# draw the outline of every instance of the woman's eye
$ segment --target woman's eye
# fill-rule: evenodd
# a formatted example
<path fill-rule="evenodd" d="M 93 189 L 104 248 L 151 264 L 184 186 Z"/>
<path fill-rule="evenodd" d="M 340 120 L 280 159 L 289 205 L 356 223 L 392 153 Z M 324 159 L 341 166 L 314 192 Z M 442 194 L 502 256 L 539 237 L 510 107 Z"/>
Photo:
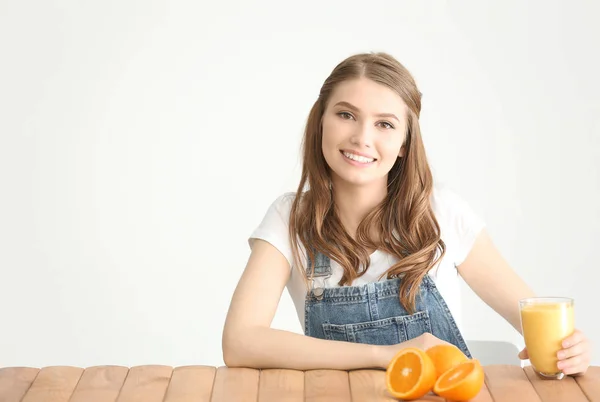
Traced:
<path fill-rule="evenodd" d="M 341 118 L 345 120 L 354 119 L 354 116 L 351 114 L 347 112 L 341 112 L 337 113 Z M 394 126 L 388 122 L 384 121 L 379 123 L 381 125 L 386 129 L 394 129 Z"/>

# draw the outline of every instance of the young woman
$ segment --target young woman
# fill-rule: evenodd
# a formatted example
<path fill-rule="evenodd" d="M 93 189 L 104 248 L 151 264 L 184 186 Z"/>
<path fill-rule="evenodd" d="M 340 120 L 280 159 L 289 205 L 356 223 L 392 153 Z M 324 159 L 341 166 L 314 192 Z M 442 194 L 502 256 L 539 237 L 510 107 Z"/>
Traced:
<path fill-rule="evenodd" d="M 396 59 L 384 53 L 354 55 L 341 62 L 326 80 L 309 115 L 303 142 L 303 169 L 297 192 L 285 194 L 276 199 L 250 239 L 251 255 L 233 296 L 223 332 L 223 354 L 226 365 L 260 368 L 330 369 L 385 368 L 398 349 L 410 346 L 425 348 L 441 343 L 452 343 L 471 356 L 460 331 L 459 284 L 457 275 L 461 276 L 480 298 L 520 332 L 519 299 L 534 296 L 532 291 L 513 271 L 498 252 L 484 229 L 484 224 L 460 198 L 448 190 L 434 187 L 419 127 L 421 95 L 412 76 Z M 590 363 L 590 345 L 581 332 L 577 331 L 565 341 L 559 356 L 559 366 L 565 374 L 584 373 Z M 269 328 L 286 285 L 295 304 L 305 335 Z M 527 359 L 526 349 L 519 356 Z"/>

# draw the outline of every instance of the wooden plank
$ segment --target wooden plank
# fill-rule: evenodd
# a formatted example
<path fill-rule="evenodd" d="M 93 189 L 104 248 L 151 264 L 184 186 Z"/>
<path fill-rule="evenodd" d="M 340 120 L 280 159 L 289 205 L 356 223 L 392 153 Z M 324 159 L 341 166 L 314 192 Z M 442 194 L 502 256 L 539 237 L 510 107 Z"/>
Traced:
<path fill-rule="evenodd" d="M 492 397 L 496 402 L 509 401 L 521 401 L 542 402 L 522 368 L 518 366 L 504 365 L 485 366 L 484 369 L 486 376 L 486 383 L 489 391 Z"/>
<path fill-rule="evenodd" d="M 524 370 L 529 380 L 535 389 L 541 400 L 545 402 L 561 402 L 565 401 L 574 402 L 588 402 L 587 398 L 575 380 L 571 376 L 566 376 L 561 380 L 546 380 L 539 377 L 533 370 L 531 366 L 526 366 Z"/>
<path fill-rule="evenodd" d="M 574 377 L 575 380 L 584 393 L 590 401 L 600 401 L 600 367 L 589 367 L 586 373 L 582 376 Z"/>
<path fill-rule="evenodd" d="M 387 390 L 386 383 L 386 372 L 382 370 L 355 370 L 349 372 L 350 389 L 353 402 L 361 401 L 370 402 L 377 402 L 381 401 L 392 402 L 396 402 L 395 398 L 391 396 Z"/>
<path fill-rule="evenodd" d="M 348 372 L 335 370 L 311 370 L 305 372 L 305 401 L 310 402 L 350 402 L 352 399 L 350 389 Z"/>
<path fill-rule="evenodd" d="M 40 370 L 36 368 L 24 367 L 8 367 L 0 369 L 0 402 L 20 402 L 25 394 L 31 386 Z"/>
<path fill-rule="evenodd" d="M 260 376 L 258 396 L 258 402 L 304 402 L 304 384 L 305 378 L 303 371 L 278 369 L 266 369 L 261 371 Z"/>
<path fill-rule="evenodd" d="M 358 370 L 349 372 L 332 370 L 314 370 L 305 372 L 290 370 L 271 370 L 233 369 L 196 366 L 178 367 L 173 372 L 169 366 L 138 366 L 129 370 L 125 367 L 111 366 L 91 367 L 85 370 L 75 367 L 55 367 L 42 369 L 13 367 L 0 368 L 0 402 L 85 402 L 101 402 L 162 401 L 163 395 L 166 402 L 202 402 L 231 400 L 268 402 L 273 400 L 289 402 L 306 400 L 315 401 L 394 401 L 385 389 L 385 372 L 381 370 Z M 600 367 L 590 367 L 584 377 L 566 377 L 558 382 L 540 379 L 529 366 L 523 370 L 517 366 L 485 366 L 487 393 L 478 395 L 475 401 L 492 400 L 498 402 L 519 400 L 537 402 L 569 400 L 571 402 L 600 400 Z M 442 402 L 442 398 L 429 394 L 420 400 Z"/>
<path fill-rule="evenodd" d="M 210 402 L 212 393 L 213 385 L 216 373 L 216 368 L 207 366 L 182 366 L 174 369 L 169 386 L 166 393 L 165 402 Z"/>
<path fill-rule="evenodd" d="M 255 369 L 243 368 L 235 368 L 219 367 L 216 374 L 211 402 L 228 402 L 232 401 L 241 402 L 256 402 L 258 395 L 258 391 L 260 371 Z"/>
<path fill-rule="evenodd" d="M 145 365 L 141 366 L 132 367 L 129 371 L 117 400 L 119 402 L 162 402 L 164 397 L 171 377 L 172 369 L 170 366 L 158 365 Z"/>
<path fill-rule="evenodd" d="M 487 385 L 488 380 L 486 375 L 485 381 L 480 391 L 475 397 L 470 400 L 472 402 L 493 402 L 494 400 L 491 395 L 489 391 L 489 389 Z"/>
<path fill-rule="evenodd" d="M 415 402 L 443 402 L 447 401 L 443 398 L 434 394 L 435 393 L 431 392 L 430 393 L 426 395 L 419 399 L 415 400 Z"/>
<path fill-rule="evenodd" d="M 98 366 L 86 368 L 77 385 L 69 402 L 115 402 L 127 376 L 129 369 L 121 366 Z"/>
<path fill-rule="evenodd" d="M 68 402 L 84 370 L 78 367 L 62 366 L 43 367 L 39 372 L 36 378 L 22 400 L 24 402 Z"/>

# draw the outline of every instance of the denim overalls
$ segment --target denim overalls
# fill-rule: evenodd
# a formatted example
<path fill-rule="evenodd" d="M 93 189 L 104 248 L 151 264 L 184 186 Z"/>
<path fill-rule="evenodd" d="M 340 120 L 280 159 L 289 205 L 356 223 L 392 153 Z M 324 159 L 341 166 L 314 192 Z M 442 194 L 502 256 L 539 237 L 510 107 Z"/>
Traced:
<path fill-rule="evenodd" d="M 400 278 L 368 283 L 360 286 L 349 286 L 329 288 L 315 287 L 309 275 L 312 266 L 309 258 L 307 272 L 312 287 L 307 294 L 305 304 L 305 335 L 323 339 L 380 345 L 398 344 L 428 332 L 439 338 L 455 345 L 471 359 L 471 355 L 448 307 L 429 275 L 424 276 L 416 302 L 416 313 L 411 315 L 400 305 L 399 294 Z M 317 251 L 315 258 L 314 278 L 326 278 L 331 276 L 330 258 Z"/>

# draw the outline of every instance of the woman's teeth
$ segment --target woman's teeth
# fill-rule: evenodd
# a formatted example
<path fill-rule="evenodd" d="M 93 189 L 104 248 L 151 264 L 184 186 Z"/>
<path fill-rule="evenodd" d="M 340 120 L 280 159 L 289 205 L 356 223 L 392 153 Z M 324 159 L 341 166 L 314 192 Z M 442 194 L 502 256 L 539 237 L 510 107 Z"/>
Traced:
<path fill-rule="evenodd" d="M 346 152 L 343 152 L 343 155 L 348 158 L 352 160 L 356 161 L 360 163 L 370 163 L 374 161 L 376 159 L 372 158 L 369 158 L 361 156 Z"/>

